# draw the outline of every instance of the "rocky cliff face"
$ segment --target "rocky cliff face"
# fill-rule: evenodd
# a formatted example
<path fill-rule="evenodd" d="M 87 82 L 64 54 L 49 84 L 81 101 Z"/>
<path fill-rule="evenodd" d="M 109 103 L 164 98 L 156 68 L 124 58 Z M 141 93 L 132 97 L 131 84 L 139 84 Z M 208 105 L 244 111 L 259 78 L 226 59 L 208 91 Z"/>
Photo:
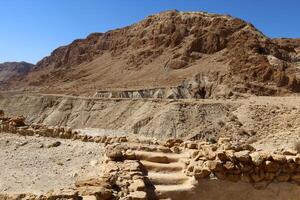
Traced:
<path fill-rule="evenodd" d="M 25 76 L 34 66 L 34 65 L 29 63 L 23 62 L 7 62 L 0 64 L 0 84 L 3 85 L 8 82 L 11 78 L 18 76 Z"/>
<path fill-rule="evenodd" d="M 76 40 L 69 45 L 61 47 L 53 51 L 51 55 L 38 62 L 36 67 L 26 76 L 21 78 L 15 86 L 23 85 L 41 87 L 46 91 L 83 94 L 88 93 L 92 94 L 97 90 L 122 90 L 177 86 L 184 80 L 189 79 L 197 73 L 207 73 L 217 72 L 224 74 L 224 80 L 220 84 L 222 88 L 227 87 L 234 91 L 250 92 L 256 94 L 278 94 L 278 90 L 286 89 L 295 92 L 300 92 L 300 84 L 297 77 L 299 72 L 297 63 L 300 59 L 298 46 L 291 45 L 292 41 L 274 40 L 270 39 L 257 30 L 254 26 L 242 20 L 229 16 L 210 14 L 199 12 L 188 12 L 169 11 L 150 16 L 140 22 L 127 27 L 103 33 L 93 33 L 85 39 Z"/>

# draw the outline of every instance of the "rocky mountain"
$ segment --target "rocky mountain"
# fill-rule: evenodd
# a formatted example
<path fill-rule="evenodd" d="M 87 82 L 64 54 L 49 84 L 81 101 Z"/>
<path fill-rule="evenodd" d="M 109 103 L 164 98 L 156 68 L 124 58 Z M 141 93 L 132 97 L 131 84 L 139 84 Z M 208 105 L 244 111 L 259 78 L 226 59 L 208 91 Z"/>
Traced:
<path fill-rule="evenodd" d="M 35 65 L 25 62 L 6 62 L 4 63 L 0 63 L 0 83 L 3 85 L 7 83 L 10 79 L 15 77 L 18 76 L 25 76 L 34 66 Z"/>
<path fill-rule="evenodd" d="M 258 95 L 277 95 L 285 93 L 300 91 L 299 70 L 300 55 L 299 40 L 287 39 L 270 39 L 250 24 L 240 19 L 225 15 L 210 14 L 202 12 L 181 12 L 174 10 L 153 15 L 133 25 L 103 33 L 94 33 L 83 39 L 79 39 L 66 46 L 60 47 L 53 51 L 50 56 L 43 58 L 28 74 L 19 76 L 10 81 L 10 88 L 30 87 L 40 89 L 45 92 L 57 93 L 92 94 L 97 90 L 116 91 L 172 87 L 180 85 L 187 80 L 193 80 L 186 85 L 197 83 L 196 90 L 205 91 L 207 97 L 216 96 L 222 96 L 234 93 L 250 93 Z"/>

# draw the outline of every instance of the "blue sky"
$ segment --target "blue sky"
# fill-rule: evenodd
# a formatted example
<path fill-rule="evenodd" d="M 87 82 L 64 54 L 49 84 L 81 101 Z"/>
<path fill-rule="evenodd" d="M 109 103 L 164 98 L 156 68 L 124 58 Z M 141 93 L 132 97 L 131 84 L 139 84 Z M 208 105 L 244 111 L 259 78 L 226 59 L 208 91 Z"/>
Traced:
<path fill-rule="evenodd" d="M 253 24 L 264 33 L 270 37 L 296 37 L 300 38 L 300 0 L 192 0 L 0 0 L 0 62 L 11 61 L 26 61 L 34 63 L 50 53 L 59 46 L 67 44 L 75 39 L 86 37 L 89 33 L 96 32 L 104 32 L 112 29 L 129 25 L 142 19 L 149 15 L 165 10 L 176 9 L 182 11 L 205 11 L 214 13 L 227 14 L 241 18 Z"/>

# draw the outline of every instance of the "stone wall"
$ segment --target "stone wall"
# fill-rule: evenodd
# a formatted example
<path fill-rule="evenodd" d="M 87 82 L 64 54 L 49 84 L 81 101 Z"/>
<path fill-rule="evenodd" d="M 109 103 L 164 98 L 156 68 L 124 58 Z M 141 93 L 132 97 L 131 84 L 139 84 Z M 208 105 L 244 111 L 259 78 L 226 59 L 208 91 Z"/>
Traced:
<path fill-rule="evenodd" d="M 56 138 L 67 139 L 80 140 L 86 142 L 106 143 L 107 144 L 118 142 L 126 142 L 127 138 L 124 136 L 90 136 L 78 133 L 78 131 L 68 127 L 58 126 L 52 127 L 54 126 L 48 126 L 40 124 L 35 124 L 29 125 L 25 124 L 25 117 L 11 117 L 13 118 L 5 117 L 0 117 L 0 132 L 4 132 L 26 136 L 33 136 L 37 135 L 39 136 Z"/>
<path fill-rule="evenodd" d="M 287 199 L 296 200 L 300 194 L 300 155 L 296 151 L 272 152 L 258 150 L 245 143 L 237 143 L 228 138 L 220 138 L 215 144 L 201 141 L 184 141 L 180 139 L 170 139 L 166 141 L 157 141 L 151 138 L 142 140 L 138 138 L 97 136 L 95 137 L 82 135 L 76 131 L 66 127 L 48 127 L 44 125 L 26 125 L 23 117 L 7 118 L 3 116 L 0 120 L 0 132 L 8 132 L 23 135 L 38 135 L 46 137 L 55 137 L 67 139 L 80 140 L 87 142 L 102 142 L 106 144 L 106 157 L 101 164 L 102 172 L 101 176 L 76 182 L 74 187 L 49 192 L 44 195 L 38 196 L 33 194 L 7 195 L 0 195 L 0 199 L 13 200 L 30 199 L 34 200 L 43 199 L 47 200 L 60 199 L 82 199 L 89 198 L 97 200 L 110 199 L 164 199 L 168 198 L 175 200 L 184 198 L 190 200 L 202 199 L 226 199 L 232 191 L 248 191 L 244 194 L 239 194 L 236 199 L 252 199 L 248 196 L 255 195 L 257 200 L 274 199 L 282 200 Z M 204 189 L 213 191 L 219 185 L 231 185 L 226 194 L 209 195 L 204 192 L 203 186 L 208 188 Z M 164 190 L 158 184 L 165 184 Z M 207 198 L 201 198 L 205 194 Z M 160 176 L 153 176 L 155 173 Z M 290 196 L 286 191 L 290 191 Z M 256 195 L 258 192 L 261 196 Z"/>
<path fill-rule="evenodd" d="M 198 179 L 212 176 L 219 179 L 224 179 L 234 181 L 242 181 L 254 183 L 264 181 L 271 181 L 300 182 L 300 154 L 293 151 L 288 151 L 284 152 L 285 155 L 274 152 L 256 151 L 251 145 L 235 145 L 231 143 L 230 139 L 226 139 L 220 138 L 217 144 L 212 144 L 205 142 L 191 142 L 193 141 L 182 142 L 180 139 L 176 139 L 177 142 L 170 140 L 164 145 L 168 150 L 164 149 L 163 151 L 178 152 L 183 152 L 188 150 L 191 155 L 191 159 L 186 168 L 186 175 L 193 176 Z M 77 131 L 67 127 L 54 127 L 36 124 L 30 125 L 26 125 L 23 117 L 16 117 L 12 118 L 0 117 L 0 132 L 6 132 L 28 136 L 38 135 L 41 136 L 67 139 L 80 140 L 87 142 L 94 142 L 111 144 L 118 143 L 124 143 L 128 142 L 128 138 L 124 136 L 90 136 L 79 134 Z M 127 149 L 136 150 L 134 146 L 124 148 L 125 152 Z M 158 151 L 159 148 L 153 146 L 152 151 Z"/>
<path fill-rule="evenodd" d="M 300 154 L 293 151 L 285 151 L 283 154 L 274 152 L 262 151 L 255 150 L 252 146 L 248 145 L 235 146 L 231 144 L 230 140 L 228 139 L 221 138 L 217 144 L 199 143 L 188 142 L 184 143 L 184 146 L 189 149 L 193 149 L 191 161 L 187 167 L 186 172 L 189 176 L 195 176 L 196 179 L 209 178 L 207 177 L 237 182 L 240 181 L 249 183 L 268 182 L 287 182 L 300 183 Z"/>

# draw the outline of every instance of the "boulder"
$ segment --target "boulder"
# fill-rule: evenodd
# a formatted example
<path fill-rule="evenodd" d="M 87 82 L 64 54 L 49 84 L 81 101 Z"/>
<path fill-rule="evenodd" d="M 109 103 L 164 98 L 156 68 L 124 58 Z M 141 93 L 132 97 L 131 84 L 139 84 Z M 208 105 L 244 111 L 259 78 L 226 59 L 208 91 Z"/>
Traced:
<path fill-rule="evenodd" d="M 245 163 L 247 163 L 251 161 L 250 152 L 251 151 L 245 150 L 243 151 L 235 152 L 234 155 L 238 161 Z"/>
<path fill-rule="evenodd" d="M 197 143 L 192 142 L 188 142 L 190 143 L 187 143 L 187 148 L 190 149 L 197 149 Z"/>
<path fill-rule="evenodd" d="M 209 176 L 211 173 L 211 172 L 208 167 L 204 166 L 195 166 L 194 169 L 193 174 L 194 172 L 194 177 L 197 179 L 201 179 L 209 177 Z"/>
<path fill-rule="evenodd" d="M 141 163 L 139 161 L 135 160 L 125 160 L 123 166 L 122 165 L 123 171 L 126 171 L 133 172 L 137 171 L 141 171 L 143 167 Z"/>
<path fill-rule="evenodd" d="M 25 122 L 25 117 L 21 116 L 17 116 L 19 117 L 14 117 L 9 120 L 9 124 L 16 127 L 24 126 L 26 125 Z"/>
<path fill-rule="evenodd" d="M 231 161 L 226 161 L 223 165 L 223 167 L 227 170 L 234 170 L 235 168 L 234 162 L 233 164 Z"/>
<path fill-rule="evenodd" d="M 112 160 L 113 161 L 123 161 L 125 157 L 123 154 L 122 150 L 119 148 L 109 147 L 111 148 L 107 148 L 106 151 L 106 156 Z"/>
<path fill-rule="evenodd" d="M 128 188 L 130 192 L 139 191 L 144 191 L 146 186 L 145 187 L 145 183 L 144 180 L 140 179 L 136 179 L 138 180 L 134 180 L 133 183 L 132 182 Z"/>
<path fill-rule="evenodd" d="M 207 160 L 214 160 L 216 157 L 216 153 L 213 151 L 209 149 L 204 151 L 204 155 Z"/>
<path fill-rule="evenodd" d="M 208 162 L 207 160 L 207 167 L 208 167 L 210 171 L 215 172 L 219 172 L 224 170 L 222 163 L 220 161 L 212 160 L 214 161 L 209 160 Z"/>
<path fill-rule="evenodd" d="M 281 164 L 283 164 L 287 162 L 286 156 L 278 154 L 273 154 L 272 157 L 273 160 Z"/>
<path fill-rule="evenodd" d="M 239 170 L 240 168 L 241 172 L 245 172 L 249 173 L 252 172 L 254 167 L 252 163 L 239 163 Z"/>
<path fill-rule="evenodd" d="M 268 172 L 273 172 L 273 173 L 277 172 L 280 168 L 280 166 L 277 162 L 273 161 L 266 161 L 265 164 L 265 171 Z"/>
<path fill-rule="evenodd" d="M 127 195 L 127 198 L 130 200 L 147 200 L 147 193 L 143 191 L 135 191 L 128 194 L 130 195 Z"/>
<path fill-rule="evenodd" d="M 124 137 L 119 137 L 118 140 L 118 142 L 123 143 L 123 142 L 127 142 L 128 141 L 127 137 L 123 136 Z"/>
<path fill-rule="evenodd" d="M 79 192 L 77 190 L 71 189 L 58 189 L 60 190 L 51 191 L 47 193 L 46 194 L 45 196 L 47 200 L 51 200 L 64 199 L 81 200 L 83 198 L 79 196 Z"/>
<path fill-rule="evenodd" d="M 105 178 L 90 178 L 92 179 L 77 181 L 75 182 L 75 186 L 77 187 L 94 186 L 101 186 L 106 188 L 110 188 L 109 179 Z"/>
<path fill-rule="evenodd" d="M 268 156 L 267 157 L 266 153 L 262 152 L 254 152 L 250 154 L 250 156 L 254 165 L 257 166 L 259 166 L 266 160 Z"/>
<path fill-rule="evenodd" d="M 135 155 L 134 151 L 133 151 L 129 149 L 129 150 L 126 151 L 124 155 L 125 159 L 129 160 L 133 160 L 136 159 L 136 155 Z"/>
<path fill-rule="evenodd" d="M 106 188 L 101 186 L 84 186 L 86 187 L 81 187 L 78 189 L 80 194 L 80 195 L 85 196 L 90 196 L 92 195 L 96 197 L 96 200 L 107 200 L 111 199 L 113 195 L 112 190 Z"/>
<path fill-rule="evenodd" d="M 297 154 L 294 159 L 295 163 L 299 165 L 300 165 L 300 154 Z"/>
<path fill-rule="evenodd" d="M 229 160 L 227 156 L 225 151 L 217 151 L 216 154 L 220 161 L 221 160 L 223 162 L 227 162 L 225 161 Z"/>
<path fill-rule="evenodd" d="M 57 142 L 54 142 L 50 144 L 47 146 L 48 148 L 57 147 L 61 145 L 61 142 L 59 141 L 55 141 Z"/>
<path fill-rule="evenodd" d="M 294 156 L 298 153 L 297 152 L 296 150 L 288 149 L 286 151 L 285 149 L 282 153 L 283 155 L 287 155 Z"/>
<path fill-rule="evenodd" d="M 282 172 L 292 174 L 290 173 L 294 173 L 296 170 L 296 164 L 294 163 L 287 163 L 283 165 L 282 166 Z"/>
<path fill-rule="evenodd" d="M 178 138 L 174 138 L 172 139 L 168 139 L 164 146 L 171 148 L 172 147 L 176 145 L 174 144 L 179 144 L 183 143 L 183 140 Z"/>

